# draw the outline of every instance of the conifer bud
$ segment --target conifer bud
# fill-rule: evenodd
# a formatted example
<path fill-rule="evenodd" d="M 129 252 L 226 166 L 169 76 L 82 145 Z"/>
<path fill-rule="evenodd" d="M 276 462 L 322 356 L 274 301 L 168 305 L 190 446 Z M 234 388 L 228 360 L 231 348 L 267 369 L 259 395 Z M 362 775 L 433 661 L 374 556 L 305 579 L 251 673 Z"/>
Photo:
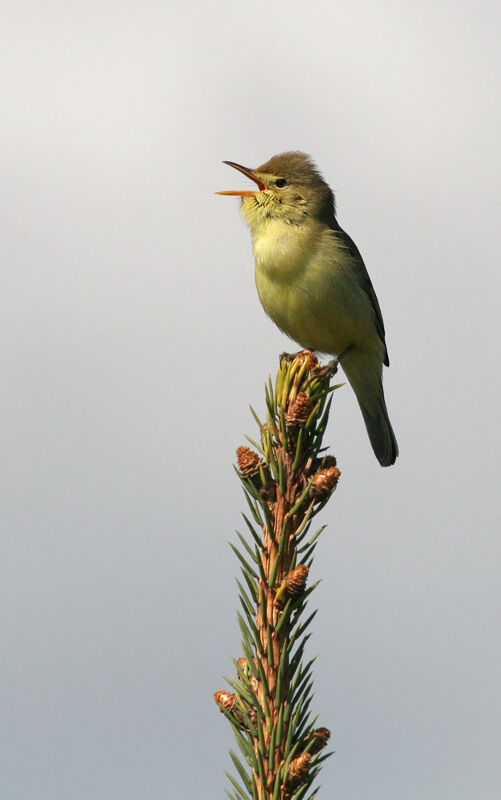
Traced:
<path fill-rule="evenodd" d="M 235 693 L 231 693 L 223 690 L 221 690 L 214 693 L 214 699 L 216 703 L 219 707 L 222 713 L 226 712 L 229 713 L 233 711 L 235 707 L 236 703 L 236 697 Z"/>
<path fill-rule="evenodd" d="M 298 353 L 295 358 L 301 363 L 308 362 L 308 369 L 312 369 L 318 365 L 319 361 L 316 355 L 311 351 L 306 349 Z"/>
<path fill-rule="evenodd" d="M 311 477 L 311 483 L 312 489 L 318 496 L 326 496 L 332 493 L 336 488 L 341 472 L 336 466 L 331 466 L 321 469 Z"/>
<path fill-rule="evenodd" d="M 304 392 L 300 392 L 290 404 L 286 414 L 286 422 L 290 425 L 305 425 L 312 411 L 312 401 L 308 394 Z"/>
<path fill-rule="evenodd" d="M 317 753 L 326 746 L 330 738 L 330 732 L 326 727 L 322 727 L 315 730 L 312 735 L 312 743 L 309 748 L 311 753 Z"/>
<path fill-rule="evenodd" d="M 250 449 L 249 447 L 241 446 L 236 451 L 237 456 L 238 468 L 243 477 L 251 477 L 257 473 L 262 462 L 258 454 Z"/>
<path fill-rule="evenodd" d="M 297 785 L 303 782 L 307 777 L 309 772 L 311 757 L 310 753 L 305 752 L 291 761 L 289 768 L 289 783 L 292 785 Z"/>
<path fill-rule="evenodd" d="M 285 580 L 287 588 L 289 594 L 294 596 L 298 595 L 303 591 L 304 591 L 309 571 L 308 567 L 304 564 L 300 564 L 286 576 Z"/>

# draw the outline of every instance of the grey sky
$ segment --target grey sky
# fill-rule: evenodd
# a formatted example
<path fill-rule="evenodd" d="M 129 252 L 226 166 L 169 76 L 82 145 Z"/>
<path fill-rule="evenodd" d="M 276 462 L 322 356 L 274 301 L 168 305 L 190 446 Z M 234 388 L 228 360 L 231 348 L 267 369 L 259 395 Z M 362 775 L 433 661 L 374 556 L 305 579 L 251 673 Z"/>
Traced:
<path fill-rule="evenodd" d="M 343 473 L 337 494 L 322 515 L 326 528 L 314 573 L 323 580 L 312 601 L 320 610 L 312 638 L 319 723 L 332 729 L 335 754 L 323 771 L 321 797 L 348 800 L 496 800 L 500 784 L 499 468 L 501 382 L 497 356 L 501 283 L 499 264 L 499 13 L 493 2 L 347 2 L 107 2 L 67 3 L 5 2 L 0 15 L 1 45 L 1 402 L 0 796 L 6 800 L 214 800 L 223 797 L 231 734 L 211 699 L 240 653 L 236 618 L 236 561 L 227 545 L 244 503 L 231 466 L 235 449 L 255 428 L 247 406 L 263 407 L 262 386 L 282 350 L 295 348 L 263 315 L 254 289 L 250 237 L 239 217 L 237 200 L 213 196 L 215 190 L 244 186 L 222 158 L 254 166 L 286 148 L 309 151 L 336 192 L 340 221 L 362 250 L 385 316 L 391 367 L 385 374 L 386 399 L 402 453 L 394 468 L 382 470 L 373 455 L 350 387 L 337 392 L 328 438 Z"/>

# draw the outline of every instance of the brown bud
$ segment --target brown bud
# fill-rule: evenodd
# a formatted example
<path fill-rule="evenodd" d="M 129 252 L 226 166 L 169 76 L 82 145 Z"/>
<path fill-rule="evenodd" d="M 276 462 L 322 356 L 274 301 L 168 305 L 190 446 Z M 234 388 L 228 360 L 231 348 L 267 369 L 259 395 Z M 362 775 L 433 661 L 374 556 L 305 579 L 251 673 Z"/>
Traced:
<path fill-rule="evenodd" d="M 312 488 L 317 495 L 324 496 L 328 495 L 334 491 L 337 485 L 341 472 L 336 466 L 329 466 L 318 471 L 311 479 Z"/>
<path fill-rule="evenodd" d="M 247 659 L 244 657 L 242 657 L 238 659 L 237 663 L 241 670 L 245 672 L 247 671 Z"/>
<path fill-rule="evenodd" d="M 235 708 L 236 702 L 236 695 L 232 693 L 222 690 L 221 690 L 214 693 L 214 699 L 216 703 L 219 707 L 222 712 L 231 712 Z"/>
<path fill-rule="evenodd" d="M 309 750 L 313 753 L 317 753 L 326 746 L 331 735 L 329 729 L 322 727 L 315 730 L 312 735 L 312 743 Z"/>
<path fill-rule="evenodd" d="M 319 362 L 315 354 L 309 350 L 304 350 L 294 354 L 284 352 L 279 357 L 279 362 L 281 366 L 284 362 L 287 366 L 298 360 L 301 364 L 307 361 L 308 363 L 308 369 L 314 368 Z"/>
<path fill-rule="evenodd" d="M 311 351 L 306 349 L 306 350 L 301 351 L 296 355 L 295 359 L 303 363 L 306 361 L 308 362 L 308 370 L 318 365 L 319 362 L 317 356 Z"/>
<path fill-rule="evenodd" d="M 304 392 L 300 392 L 290 404 L 286 413 L 286 422 L 290 425 L 303 425 L 308 421 L 312 408 L 312 401 L 308 394 Z"/>
<path fill-rule="evenodd" d="M 238 464 L 238 468 L 243 477 L 249 477 L 257 473 L 262 462 L 258 454 L 250 449 L 249 447 L 241 446 L 236 450 Z"/>
<path fill-rule="evenodd" d="M 308 567 L 304 564 L 300 564 L 286 576 L 285 581 L 289 595 L 298 595 L 304 590 L 309 571 Z"/>
<path fill-rule="evenodd" d="M 310 764 L 311 754 L 306 752 L 300 755 L 291 761 L 289 768 L 289 784 L 297 785 L 304 781 L 308 775 Z"/>
<path fill-rule="evenodd" d="M 280 608 L 285 605 L 287 598 L 293 597 L 298 595 L 304 590 L 309 570 L 306 565 L 301 564 L 285 576 L 280 586 L 275 595 L 274 604 Z"/>

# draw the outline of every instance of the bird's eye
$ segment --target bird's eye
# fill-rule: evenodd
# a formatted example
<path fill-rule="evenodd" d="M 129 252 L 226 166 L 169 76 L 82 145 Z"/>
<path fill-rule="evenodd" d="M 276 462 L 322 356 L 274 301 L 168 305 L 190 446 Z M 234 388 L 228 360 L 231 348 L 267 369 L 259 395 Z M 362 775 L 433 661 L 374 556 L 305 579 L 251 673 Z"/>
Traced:
<path fill-rule="evenodd" d="M 284 188 L 286 185 L 287 187 L 287 180 L 283 178 L 280 178 L 276 180 L 275 184 L 277 188 Z"/>

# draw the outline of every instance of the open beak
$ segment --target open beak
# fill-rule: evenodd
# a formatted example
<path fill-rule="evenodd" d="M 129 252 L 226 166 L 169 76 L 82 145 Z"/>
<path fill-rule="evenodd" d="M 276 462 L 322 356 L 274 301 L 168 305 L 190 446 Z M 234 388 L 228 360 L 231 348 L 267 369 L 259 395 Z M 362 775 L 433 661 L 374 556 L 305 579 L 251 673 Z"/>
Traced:
<path fill-rule="evenodd" d="M 236 169 L 245 175 L 257 184 L 259 190 L 240 190 L 222 191 L 216 192 L 216 194 L 232 196 L 238 196 L 245 197 L 254 195 L 259 191 L 264 191 L 267 187 L 261 180 L 256 177 L 251 169 L 230 161 L 224 161 L 222 162 Z"/>

